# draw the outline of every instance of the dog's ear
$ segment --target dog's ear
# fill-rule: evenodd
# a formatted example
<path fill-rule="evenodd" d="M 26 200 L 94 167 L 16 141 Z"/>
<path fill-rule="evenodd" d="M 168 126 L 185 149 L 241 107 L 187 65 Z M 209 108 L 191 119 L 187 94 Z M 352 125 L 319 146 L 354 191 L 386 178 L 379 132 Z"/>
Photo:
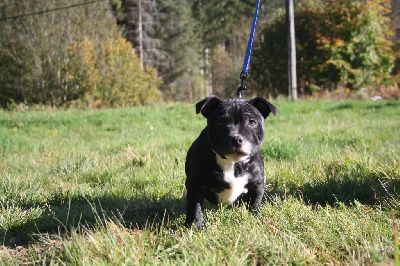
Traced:
<path fill-rule="evenodd" d="M 261 97 L 257 97 L 253 99 L 248 102 L 253 105 L 262 115 L 264 118 L 264 119 L 272 112 L 274 116 L 277 116 L 277 108 L 272 104 L 263 98 Z"/>
<path fill-rule="evenodd" d="M 197 114 L 201 112 L 203 116 L 207 118 L 210 113 L 222 102 L 222 100 L 215 96 L 209 96 L 196 104 L 196 114 Z"/>

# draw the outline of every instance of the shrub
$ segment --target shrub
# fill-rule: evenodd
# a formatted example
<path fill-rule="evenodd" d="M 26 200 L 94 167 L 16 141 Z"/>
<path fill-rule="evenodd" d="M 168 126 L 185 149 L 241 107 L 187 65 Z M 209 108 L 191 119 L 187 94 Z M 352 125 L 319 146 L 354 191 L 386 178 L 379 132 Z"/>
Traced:
<path fill-rule="evenodd" d="M 121 36 L 114 38 L 110 38 L 96 47 L 92 41 L 86 38 L 80 43 L 75 43 L 71 48 L 70 52 L 77 57 L 76 63 L 82 64 L 82 67 L 75 66 L 70 73 L 70 77 L 74 84 L 80 84 L 84 101 L 92 107 L 111 107 L 152 104 L 161 100 L 160 93 L 157 88 L 161 81 L 157 76 L 154 69 L 146 67 L 144 70 L 141 69 L 140 60 L 129 42 Z"/>

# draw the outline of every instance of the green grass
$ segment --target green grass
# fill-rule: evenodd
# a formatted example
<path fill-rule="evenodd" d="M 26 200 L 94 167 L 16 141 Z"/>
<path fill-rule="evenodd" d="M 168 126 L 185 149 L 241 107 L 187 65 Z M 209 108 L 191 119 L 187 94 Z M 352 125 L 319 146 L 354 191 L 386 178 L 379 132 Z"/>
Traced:
<path fill-rule="evenodd" d="M 207 204 L 204 211 L 205 229 L 199 232 L 189 230 L 183 227 L 185 213 L 184 163 L 187 149 L 206 124 L 204 117 L 195 114 L 194 106 L 178 104 L 126 109 L 10 112 L 0 111 L 0 246 L 0 264 L 47 263 L 87 265 L 110 264 L 285 264 L 358 264 L 395 263 L 395 250 L 392 211 L 400 225 L 400 102 L 347 101 L 343 102 L 315 101 L 293 102 L 279 101 L 274 103 L 278 108 L 279 116 L 267 118 L 265 139 L 261 151 L 265 159 L 266 194 L 259 218 L 242 207 L 214 206 Z"/>

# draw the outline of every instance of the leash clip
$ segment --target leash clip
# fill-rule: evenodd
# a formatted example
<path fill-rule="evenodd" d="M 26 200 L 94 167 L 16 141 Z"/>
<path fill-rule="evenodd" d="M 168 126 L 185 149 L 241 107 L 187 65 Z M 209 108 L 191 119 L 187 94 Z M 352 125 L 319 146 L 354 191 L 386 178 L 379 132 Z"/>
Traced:
<path fill-rule="evenodd" d="M 242 99 L 242 91 L 247 89 L 246 88 L 246 87 L 244 83 L 245 83 L 245 79 L 247 78 L 247 73 L 241 72 L 240 77 L 240 78 L 242 81 L 241 85 L 237 90 L 237 97 L 238 95 L 239 99 Z"/>

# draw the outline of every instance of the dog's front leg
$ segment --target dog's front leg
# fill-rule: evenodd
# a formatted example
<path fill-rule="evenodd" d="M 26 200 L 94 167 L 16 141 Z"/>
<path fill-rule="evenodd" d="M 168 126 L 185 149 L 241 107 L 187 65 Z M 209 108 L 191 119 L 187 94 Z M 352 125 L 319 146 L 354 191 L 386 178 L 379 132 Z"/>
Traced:
<path fill-rule="evenodd" d="M 204 199 L 202 195 L 201 190 L 200 188 L 196 187 L 189 186 L 188 188 L 187 195 L 187 201 L 186 220 L 185 224 L 188 228 L 189 227 L 194 223 L 196 227 L 196 228 L 200 230 L 202 226 L 202 206 Z"/>
<path fill-rule="evenodd" d="M 264 183 L 259 183 L 259 184 L 251 186 L 249 189 L 250 203 L 250 210 L 254 212 L 257 216 L 258 215 L 258 211 L 261 205 L 262 200 L 264 193 Z"/>

